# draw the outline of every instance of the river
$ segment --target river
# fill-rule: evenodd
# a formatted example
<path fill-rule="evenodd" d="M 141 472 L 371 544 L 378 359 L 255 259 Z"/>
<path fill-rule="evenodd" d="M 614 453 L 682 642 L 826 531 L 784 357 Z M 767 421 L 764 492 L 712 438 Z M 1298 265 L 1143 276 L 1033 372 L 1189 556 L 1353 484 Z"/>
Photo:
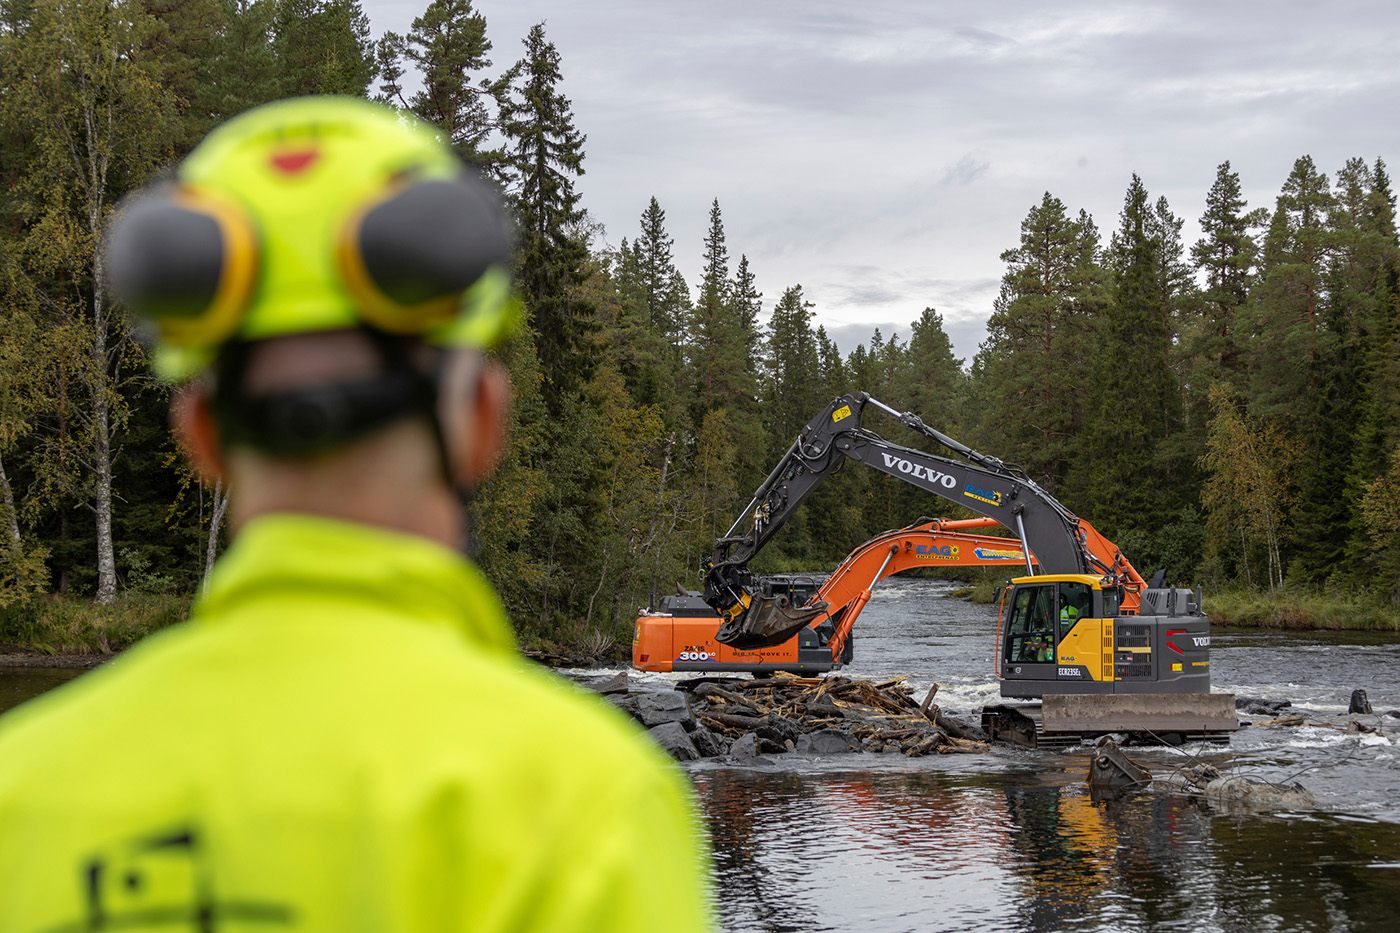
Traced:
<path fill-rule="evenodd" d="M 1255 812 L 1181 795 L 1148 792 L 1095 801 L 1085 786 L 1088 752 L 1050 752 L 998 746 L 986 755 L 773 757 L 754 767 L 705 762 L 690 766 L 706 812 L 714 845 L 722 926 L 728 931 L 1400 930 L 1400 720 L 1379 715 L 1400 707 L 1400 641 L 1362 633 L 1281 633 L 1219 629 L 1212 634 L 1214 689 L 1244 696 L 1289 700 L 1326 726 L 1245 728 L 1224 748 L 1130 749 L 1130 757 L 1159 773 L 1204 759 L 1222 770 L 1278 781 L 1297 780 L 1316 795 L 1317 807 L 1298 811 Z M 950 583 L 892 578 L 880 584 L 857 626 L 854 661 L 842 673 L 879 680 L 904 674 L 920 698 L 936 680 L 943 709 L 972 712 L 998 696 L 992 667 L 995 609 L 949 598 Z M 1353 688 L 1365 689 L 1378 716 L 1345 714 Z M 1352 717 L 1386 730 L 1382 735 L 1341 731 Z M 658 686 L 673 675 L 643 675 Z"/>
<path fill-rule="evenodd" d="M 997 747 L 987 754 L 904 758 L 898 755 L 772 756 L 757 763 L 703 762 L 690 765 L 714 845 L 721 926 L 727 931 L 1113 931 L 1400 930 L 1400 720 L 1382 715 L 1400 706 L 1400 640 L 1374 635 L 1216 630 L 1213 634 L 1214 689 L 1245 696 L 1289 700 L 1321 726 L 1244 728 L 1226 748 L 1130 749 L 1130 756 L 1156 773 L 1204 760 L 1225 771 L 1303 783 L 1318 798 L 1315 808 L 1261 813 L 1181 795 L 1148 792 L 1095 800 L 1084 786 L 1088 751 L 1054 752 Z M 843 673 L 880 680 L 904 674 L 920 698 L 936 680 L 943 709 L 970 713 L 997 696 L 992 671 L 994 609 L 951 598 L 947 582 L 893 578 L 880 584 L 857 626 L 854 661 Z M 70 671 L 0 669 L 0 711 L 73 675 Z M 1345 711 L 1353 688 L 1365 688 L 1377 715 L 1349 717 Z M 635 686 L 665 688 L 681 676 L 632 674 Z M 1353 718 L 1385 730 L 1379 734 L 1346 733 L 1343 727 Z"/>

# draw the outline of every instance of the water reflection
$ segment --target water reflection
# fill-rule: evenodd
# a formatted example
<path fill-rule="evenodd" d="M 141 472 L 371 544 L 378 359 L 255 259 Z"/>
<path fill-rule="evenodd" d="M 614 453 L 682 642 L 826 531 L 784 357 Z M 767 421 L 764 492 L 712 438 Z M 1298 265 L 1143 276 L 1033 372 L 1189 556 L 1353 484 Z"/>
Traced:
<path fill-rule="evenodd" d="M 727 930 L 907 930 L 1392 929 L 1400 918 L 1400 826 L 1350 822 L 1338 817 L 1229 813 L 1196 798 L 1153 794 L 1095 800 L 1070 773 L 967 775 L 936 772 L 812 773 L 713 770 L 694 774 L 709 815 L 721 892 L 720 912 Z"/>

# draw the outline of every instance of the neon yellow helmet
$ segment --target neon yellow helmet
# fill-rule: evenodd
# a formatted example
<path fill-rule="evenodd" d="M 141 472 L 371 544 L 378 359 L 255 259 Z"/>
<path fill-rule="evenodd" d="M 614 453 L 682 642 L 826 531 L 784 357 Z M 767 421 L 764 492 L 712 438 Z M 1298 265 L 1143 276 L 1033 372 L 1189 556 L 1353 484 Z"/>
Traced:
<path fill-rule="evenodd" d="M 387 334 L 419 336 L 437 345 L 490 347 L 514 331 L 521 314 L 509 291 L 510 225 L 492 189 L 464 166 L 430 126 L 397 111 L 356 98 L 316 97 L 280 101 L 254 109 L 217 128 L 181 163 L 174 180 L 135 197 L 119 214 L 108 237 L 107 255 L 114 294 L 158 327 L 157 374 L 179 380 L 208 365 L 224 343 L 362 326 Z"/>

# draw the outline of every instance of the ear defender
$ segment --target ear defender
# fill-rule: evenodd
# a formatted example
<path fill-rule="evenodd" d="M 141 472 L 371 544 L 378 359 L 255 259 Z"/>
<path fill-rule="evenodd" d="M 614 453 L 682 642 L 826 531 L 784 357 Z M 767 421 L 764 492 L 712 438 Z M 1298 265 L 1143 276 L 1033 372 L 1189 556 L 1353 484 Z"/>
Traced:
<path fill-rule="evenodd" d="M 183 185 L 166 184 L 127 203 L 112 226 L 108 236 L 106 258 L 113 293 L 129 307 L 158 324 L 162 341 L 181 347 L 217 344 L 234 333 L 252 296 L 258 276 L 259 252 L 254 228 L 245 214 L 234 204 Z"/>
<path fill-rule="evenodd" d="M 458 316 L 464 291 L 494 266 L 504 265 L 509 258 L 510 230 L 505 213 L 480 179 L 465 174 L 450 180 L 416 180 L 394 188 L 350 218 L 337 249 L 342 278 L 365 322 L 393 334 L 423 333 Z"/>

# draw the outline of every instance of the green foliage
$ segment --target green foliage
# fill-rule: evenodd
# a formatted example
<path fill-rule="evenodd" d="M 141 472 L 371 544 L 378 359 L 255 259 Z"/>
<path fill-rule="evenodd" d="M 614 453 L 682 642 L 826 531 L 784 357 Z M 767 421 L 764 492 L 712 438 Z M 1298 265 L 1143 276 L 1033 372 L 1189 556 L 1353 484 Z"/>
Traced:
<path fill-rule="evenodd" d="M 506 88 L 502 81 L 482 76 L 473 81 L 476 74 L 491 64 L 487 56 L 493 44 L 485 37 L 486 21 L 469 0 L 432 0 L 422 15 L 413 20 L 409 33 L 403 37 L 388 31 L 376 46 L 376 65 L 381 77 L 381 100 L 401 106 L 442 129 L 450 145 L 464 158 L 492 167 L 503 159 L 501 152 L 485 150 L 485 143 L 494 126 L 494 110 Z M 402 60 L 415 66 L 422 86 L 408 99 L 404 99 Z"/>
<path fill-rule="evenodd" d="M 1071 220 L 1062 202 L 1047 192 L 1022 223 L 1020 245 L 1001 254 L 1007 266 L 988 326 L 988 336 L 979 353 L 984 382 L 983 419 L 977 435 L 978 445 L 1025 467 L 1034 479 L 1053 490 L 1068 472 L 1083 428 L 1084 404 L 1093 372 L 1101 368 L 1093 356 L 1093 322 L 1105 306 L 1104 270 L 1100 264 L 1098 230 L 1085 212 Z"/>
<path fill-rule="evenodd" d="M 295 96 L 313 94 L 338 94 L 364 97 L 376 72 L 374 44 L 371 40 L 368 19 L 358 0 L 275 0 L 272 18 L 272 46 L 277 62 L 279 96 Z"/>
<path fill-rule="evenodd" d="M 106 301 L 95 247 L 119 197 L 173 163 L 212 125 L 284 93 L 364 93 L 376 77 L 379 97 L 427 119 L 504 189 L 521 233 L 516 278 L 531 326 L 500 353 L 515 387 L 509 452 L 470 507 L 477 557 L 527 644 L 599 651 L 624 646 L 635 608 L 678 584 L 694 587 L 698 561 L 729 528 L 775 460 L 831 397 L 861 389 L 1003 460 L 1024 465 L 1031 475 L 1111 536 L 1144 574 L 1163 567 L 1173 582 L 1274 589 L 1270 602 L 1213 594 L 1209 605 L 1234 621 L 1339 626 L 1348 613 L 1384 628 L 1400 592 L 1400 316 L 1394 195 L 1384 161 L 1347 160 L 1331 180 L 1307 157 L 1297 160 L 1272 210 L 1250 209 L 1229 161 L 1218 166 L 1188 261 L 1177 216 L 1134 175 L 1106 250 L 1092 218 L 1047 194 L 1023 218 L 979 352 L 965 367 L 932 307 L 898 333 L 877 332 L 843 357 L 800 286 L 785 287 L 767 310 L 746 252 L 728 242 L 718 200 L 711 203 L 698 282 L 680 276 L 663 206 L 649 197 L 631 236 L 607 247 L 576 190 L 587 142 L 565 93 L 563 62 L 540 24 L 528 32 L 521 60 L 492 74 L 487 23 L 470 0 L 429 0 L 406 34 L 373 38 L 358 0 L 196 0 L 155 6 L 117 0 L 0 2 L 0 637 L 55 651 L 113 650 L 182 615 L 200 580 L 215 499 L 179 467 L 158 393 L 122 312 Z M 882 474 L 850 465 L 830 478 L 755 562 L 755 569 L 823 569 L 878 531 L 958 508 Z M 914 447 L 933 443 L 872 412 L 865 427 Z"/>
<path fill-rule="evenodd" d="M 192 600 L 190 595 L 126 594 L 108 606 L 98 606 L 87 600 L 50 596 L 0 608 L 0 641 L 22 645 L 40 653 L 52 655 L 97 655 L 119 651 L 148 635 L 188 618 Z"/>
<path fill-rule="evenodd" d="M 577 295 L 576 288 L 585 280 L 589 249 L 581 225 L 584 218 L 573 179 L 583 174 L 585 136 L 575 128 L 570 102 L 561 92 L 560 56 L 552 43 L 546 41 L 542 22 L 534 26 L 525 40 L 526 54 L 504 79 L 508 87 L 502 91 L 500 112 L 501 130 L 507 142 L 509 193 L 521 234 L 516 279 L 532 316 L 543 377 L 556 390 L 549 395 L 551 414 L 560 414 L 559 403 L 588 378 L 597 359 L 589 339 L 595 329 L 595 309 Z"/>
<path fill-rule="evenodd" d="M 1375 600 L 1346 593 L 1290 590 L 1269 594 L 1253 589 L 1229 589 L 1208 592 L 1204 605 L 1214 625 L 1291 630 L 1340 630 L 1400 632 L 1400 609 Z"/>

